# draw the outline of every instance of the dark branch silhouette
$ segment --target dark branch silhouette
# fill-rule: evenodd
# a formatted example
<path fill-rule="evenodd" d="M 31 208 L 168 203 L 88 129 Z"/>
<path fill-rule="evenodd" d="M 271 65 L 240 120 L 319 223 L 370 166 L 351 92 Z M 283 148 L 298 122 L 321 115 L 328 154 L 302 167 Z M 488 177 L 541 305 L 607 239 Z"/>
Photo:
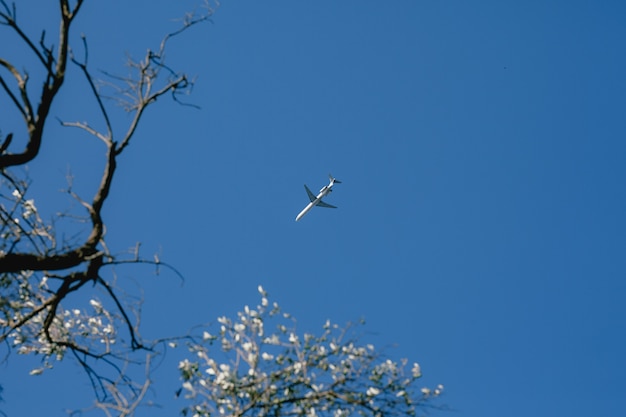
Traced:
<path fill-rule="evenodd" d="M 0 0 L 0 31 L 15 35 L 26 53 L 35 57 L 35 68 L 29 68 L 44 80 L 38 87 L 29 82 L 29 72 L 21 64 L 0 55 L 0 91 L 24 122 L 24 131 L 3 133 L 0 125 L 0 343 L 21 353 L 42 354 L 44 367 L 32 371 L 38 373 L 51 366 L 53 358 L 60 359 L 69 352 L 84 369 L 97 395 L 98 403 L 103 408 L 109 399 L 123 416 L 130 413 L 144 396 L 149 383 L 138 385 L 125 375 L 126 366 L 137 362 L 129 356 L 136 351 L 146 351 L 143 362 L 149 363 L 154 354 L 155 343 L 142 340 L 138 330 L 139 318 L 134 304 L 117 287 L 111 268 L 131 263 L 167 267 L 180 277 L 180 273 L 167 264 L 142 258 L 138 253 L 113 255 L 106 245 L 106 221 L 102 213 L 112 192 L 119 158 L 132 141 L 147 109 L 162 96 L 169 94 L 178 102 L 178 94 L 189 93 L 193 83 L 185 73 L 174 70 L 165 60 L 166 48 L 170 41 L 197 24 L 209 20 L 214 10 L 206 3 L 204 12 L 186 14 L 178 29 L 164 36 L 157 51 L 150 50 L 139 60 L 129 59 L 130 75 L 121 78 L 104 71 L 106 86 L 112 86 L 117 95 L 112 101 L 98 88 L 101 83 L 89 67 L 89 46 L 86 36 L 72 36 L 72 28 L 85 0 L 59 0 L 59 23 L 54 44 L 47 41 L 45 31 L 37 38 L 30 36 L 21 23 L 16 5 Z M 87 122 L 59 119 L 62 126 L 81 130 L 105 144 L 102 172 L 95 193 L 87 199 L 73 191 L 70 182 L 68 192 L 84 211 L 89 230 L 66 239 L 64 230 L 57 230 L 56 220 L 44 221 L 39 214 L 33 199 L 28 198 L 31 180 L 23 177 L 24 167 L 38 157 L 44 141 L 47 123 L 58 95 L 68 80 L 68 65 L 74 65 L 87 86 L 85 98 L 94 101 L 104 125 L 102 131 Z M 106 298 L 106 304 L 94 299 L 90 301 L 93 312 L 88 315 L 81 310 L 64 308 L 64 304 L 70 296 L 84 289 L 98 287 Z M 121 105 L 132 115 L 127 125 L 115 125 L 110 116 L 111 106 Z M 125 398 L 132 407 L 121 411 L 120 398 Z M 123 386 L 130 390 L 130 394 L 122 394 Z M 109 366 L 108 372 L 98 365 Z M 80 57 L 74 52 L 83 49 Z"/>

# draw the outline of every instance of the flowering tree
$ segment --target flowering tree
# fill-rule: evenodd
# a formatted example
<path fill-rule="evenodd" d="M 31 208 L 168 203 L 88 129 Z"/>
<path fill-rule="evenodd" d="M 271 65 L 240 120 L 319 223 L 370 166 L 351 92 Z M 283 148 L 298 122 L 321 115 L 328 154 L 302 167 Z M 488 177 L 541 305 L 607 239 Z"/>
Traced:
<path fill-rule="evenodd" d="M 198 23 L 208 20 L 213 10 L 207 0 L 203 12 L 186 14 L 177 30 L 164 36 L 157 48 L 148 50 L 140 60 L 129 58 L 127 75 L 106 75 L 97 80 L 89 66 L 88 42 L 85 36 L 73 36 L 71 29 L 84 5 L 85 0 L 58 0 L 58 31 L 55 41 L 50 41 L 45 30 L 32 36 L 19 19 L 16 5 L 0 0 L 0 26 L 3 42 L 21 46 L 22 52 L 16 59 L 0 55 L 0 99 L 2 103 L 3 123 L 12 117 L 12 125 L 0 127 L 0 341 L 3 349 L 42 356 L 42 366 L 32 370 L 31 374 L 39 374 L 69 354 L 78 360 L 87 372 L 101 403 L 113 398 L 116 408 L 120 403 L 122 385 L 130 388 L 132 400 L 124 400 L 127 406 L 119 413 L 127 415 L 144 391 L 136 386 L 124 371 L 133 352 L 153 352 L 151 345 L 140 338 L 136 305 L 119 290 L 113 269 L 116 265 L 135 263 L 161 264 L 159 259 L 145 260 L 136 252 L 115 256 L 106 245 L 106 226 L 103 209 L 113 188 L 115 174 L 121 156 L 135 135 L 145 111 L 161 97 L 169 94 L 177 102 L 179 95 L 189 93 L 192 84 L 188 76 L 165 64 L 165 51 L 171 40 Z M 80 131 L 101 144 L 101 160 L 94 167 L 102 166 L 99 180 L 94 185 L 95 193 L 91 196 L 78 195 L 68 178 L 67 194 L 80 209 L 65 211 L 51 219 L 43 219 L 30 190 L 31 180 L 26 173 L 26 165 L 37 158 L 47 137 L 44 133 L 60 90 L 77 80 L 85 85 L 85 102 L 91 101 L 100 114 L 92 122 L 75 121 L 72 114 L 58 114 L 62 126 Z M 113 117 L 119 113 L 127 113 L 122 117 Z"/>
<path fill-rule="evenodd" d="M 193 357 L 180 362 L 179 366 L 186 398 L 191 404 L 183 410 L 183 414 L 195 417 L 220 415 L 236 417 L 249 416 L 261 417 L 266 416 L 321 416 L 346 417 L 358 414 L 371 417 L 417 415 L 419 410 L 433 405 L 432 400 L 440 395 L 443 389 L 442 384 L 433 389 L 417 386 L 421 374 L 420 366 L 415 363 L 408 369 L 406 360 L 395 362 L 386 358 L 370 344 L 360 345 L 354 337 L 350 327 L 341 328 L 327 320 L 320 335 L 297 334 L 294 321 L 289 314 L 282 313 L 277 302 L 271 305 L 263 288 L 259 287 L 262 302 L 254 310 L 246 306 L 234 321 L 225 317 L 218 318 L 219 328 L 213 333 L 204 331 L 202 343 L 189 343 Z"/>

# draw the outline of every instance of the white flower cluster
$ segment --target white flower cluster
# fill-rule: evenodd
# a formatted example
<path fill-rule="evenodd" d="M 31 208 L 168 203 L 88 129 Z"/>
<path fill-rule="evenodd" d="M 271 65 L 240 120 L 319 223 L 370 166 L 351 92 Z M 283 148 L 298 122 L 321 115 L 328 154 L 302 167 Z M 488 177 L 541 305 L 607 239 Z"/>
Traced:
<path fill-rule="evenodd" d="M 234 321 L 225 317 L 218 318 L 219 331 L 214 335 L 208 330 L 203 333 L 202 342 L 189 344 L 189 349 L 195 355 L 180 362 L 179 369 L 183 381 L 182 388 L 190 405 L 183 410 L 183 414 L 197 417 L 219 415 L 236 417 L 248 414 L 262 417 L 281 414 L 298 416 L 341 417 L 358 414 L 374 417 L 381 415 L 416 415 L 421 405 L 439 395 L 443 389 L 441 385 L 433 390 L 415 387 L 422 372 L 417 362 L 407 371 L 405 360 L 398 362 L 382 358 L 373 345 L 358 345 L 356 339 L 350 339 L 349 326 L 343 329 L 327 321 L 320 336 L 308 334 L 298 335 L 294 321 L 289 314 L 281 313 L 278 304 L 273 303 L 271 310 L 267 294 L 260 286 L 261 302 L 254 310 L 246 306 Z M 268 333 L 269 328 L 276 329 Z"/>
<path fill-rule="evenodd" d="M 32 298 L 23 300 L 11 310 L 11 315 L 7 317 L 5 309 L 4 317 L 0 317 L 0 326 L 9 329 L 14 328 L 16 323 L 25 322 L 8 333 L 8 338 L 18 354 L 35 354 L 43 356 L 43 367 L 32 370 L 31 375 L 41 374 L 45 368 L 51 368 L 53 363 L 50 359 L 62 360 L 69 345 L 84 348 L 88 346 L 91 352 L 106 353 L 110 351 L 112 345 L 116 343 L 116 331 L 114 323 L 114 317 L 102 305 L 98 300 L 92 299 L 90 302 L 92 313 L 76 308 L 64 311 L 59 305 L 53 319 L 47 324 L 49 310 L 41 307 L 41 300 Z M 39 289 L 47 289 L 46 279 L 42 279 Z"/>
<path fill-rule="evenodd" d="M 50 277 L 29 271 L 23 271 L 18 273 L 0 274 L 0 334 L 3 340 L 10 340 L 10 346 L 19 354 L 35 354 L 43 356 L 43 367 L 33 370 L 32 375 L 40 374 L 46 368 L 52 366 L 53 359 L 61 360 L 69 347 L 76 347 L 91 352 L 96 355 L 108 353 L 117 340 L 116 327 L 121 317 L 115 317 L 104 308 L 100 301 L 94 299 L 84 308 L 68 308 L 55 302 L 55 292 L 59 287 L 50 286 Z M 39 254 L 47 254 L 55 251 L 57 246 L 52 231 L 52 225 L 43 221 L 35 204 L 35 200 L 27 198 L 28 185 L 27 181 L 0 181 L 0 253 L 17 252 Z"/>
<path fill-rule="evenodd" d="M 15 250 L 19 247 L 23 251 L 35 251 L 39 252 L 54 245 L 54 239 L 51 233 L 52 226 L 45 224 L 39 215 L 34 199 L 26 199 L 25 196 L 27 187 L 27 183 L 20 183 L 20 188 L 12 191 L 9 197 L 1 192 L 6 183 L 0 183 L 0 253 L 5 253 L 10 250 Z"/>

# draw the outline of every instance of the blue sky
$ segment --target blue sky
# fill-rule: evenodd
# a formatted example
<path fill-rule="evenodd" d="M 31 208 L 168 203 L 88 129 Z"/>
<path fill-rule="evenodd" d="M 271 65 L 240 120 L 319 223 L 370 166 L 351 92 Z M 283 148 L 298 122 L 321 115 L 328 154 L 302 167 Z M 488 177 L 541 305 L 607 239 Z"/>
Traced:
<path fill-rule="evenodd" d="M 328 318 L 339 323 L 366 318 L 367 339 L 396 356 L 421 363 L 425 385 L 445 384 L 444 402 L 459 416 L 617 416 L 626 413 L 623 399 L 626 341 L 626 256 L 626 169 L 625 80 L 626 5 L 618 1 L 427 1 L 266 2 L 224 1 L 209 23 L 172 42 L 169 60 L 198 78 L 191 100 L 200 111 L 162 100 L 149 110 L 136 137 L 121 160 L 106 212 L 108 246 L 120 253 L 140 241 L 147 257 L 156 252 L 185 276 L 184 286 L 173 274 L 152 275 L 152 269 L 132 268 L 116 271 L 131 287 L 145 289 L 143 328 L 146 335 L 177 334 L 258 301 L 258 283 L 308 330 L 319 329 Z M 123 73 L 124 53 L 142 54 L 147 47 L 156 48 L 162 34 L 176 27 L 171 20 L 191 8 L 194 2 L 118 0 L 86 3 L 73 34 L 86 33 L 93 67 Z M 95 191 L 100 143 L 77 132 L 68 133 L 51 120 L 41 158 L 30 165 L 33 196 L 41 210 L 53 213 L 70 203 L 56 191 L 64 186 L 68 168 L 76 175 L 76 188 L 87 195 Z M 64 409 L 77 406 L 74 392 L 86 392 L 80 371 L 69 364 L 37 379 L 27 375 L 33 362 L 13 355 L 0 374 L 5 399 L 0 408 L 8 415 L 62 415 Z M 51 114 L 77 120 L 98 117 L 80 82 L 68 85 Z M 155 388 L 156 399 L 164 408 L 147 410 L 146 415 L 175 415 L 182 405 L 172 399 L 176 376 L 174 360 L 160 368 L 164 386 Z M 315 208 L 297 224 L 293 219 L 308 201 L 303 183 L 315 191 L 326 184 L 329 171 L 343 181 L 326 200 L 338 210 Z M 31 6 L 48 11 L 27 22 L 32 34 L 55 9 L 43 1 L 18 1 L 24 20 Z M 4 126 L 15 123 L 0 115 Z M 49 389 L 63 380 L 62 389 Z"/>

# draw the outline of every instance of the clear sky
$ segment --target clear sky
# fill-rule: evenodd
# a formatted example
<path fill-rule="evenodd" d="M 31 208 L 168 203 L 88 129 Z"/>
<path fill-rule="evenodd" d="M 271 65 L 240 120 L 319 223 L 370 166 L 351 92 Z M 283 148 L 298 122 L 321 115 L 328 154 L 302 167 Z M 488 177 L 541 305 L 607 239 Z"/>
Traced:
<path fill-rule="evenodd" d="M 211 22 L 171 42 L 170 62 L 198 77 L 191 101 L 202 109 L 177 106 L 164 99 L 151 108 L 121 163 L 105 213 L 109 248 L 120 253 L 140 241 L 147 257 L 156 252 L 185 276 L 184 286 L 172 273 L 154 276 L 150 268 L 117 269 L 119 279 L 145 288 L 144 333 L 150 336 L 173 335 L 258 302 L 258 283 L 308 330 L 320 329 L 327 318 L 339 323 L 366 318 L 367 338 L 394 357 L 421 363 L 425 385 L 445 385 L 444 402 L 456 411 L 432 414 L 469 417 L 588 416 L 625 416 L 626 326 L 626 53 L 626 3 L 617 0 L 467 1 L 442 0 L 309 2 L 224 1 Z M 73 35 L 86 34 L 94 67 L 122 74 L 125 52 L 136 55 L 157 47 L 161 35 L 177 26 L 170 20 L 191 9 L 193 1 L 86 1 Z M 77 368 L 67 365 L 37 378 L 27 376 L 34 362 L 14 355 L 0 369 L 5 401 L 0 407 L 8 416 L 63 415 L 63 409 L 90 404 L 85 378 Z M 68 168 L 76 175 L 76 188 L 89 196 L 97 184 L 100 143 L 79 133 L 63 131 L 52 118 L 41 158 L 29 165 L 37 205 L 52 214 L 68 202 L 59 196 Z M 77 82 L 61 95 L 52 115 L 75 121 L 96 117 L 95 107 Z M 165 386 L 155 387 L 155 398 L 164 408 L 145 410 L 147 416 L 176 415 L 182 405 L 172 399 L 177 382 L 174 360 L 158 369 Z M 328 182 L 329 172 L 342 181 L 325 200 L 339 209 L 315 208 L 296 224 L 295 217 L 308 202 L 303 183 L 316 191 Z M 19 0 L 16 6 L 36 39 L 42 20 L 55 15 L 54 2 Z M 0 56 L 13 47 L 1 41 Z"/>

